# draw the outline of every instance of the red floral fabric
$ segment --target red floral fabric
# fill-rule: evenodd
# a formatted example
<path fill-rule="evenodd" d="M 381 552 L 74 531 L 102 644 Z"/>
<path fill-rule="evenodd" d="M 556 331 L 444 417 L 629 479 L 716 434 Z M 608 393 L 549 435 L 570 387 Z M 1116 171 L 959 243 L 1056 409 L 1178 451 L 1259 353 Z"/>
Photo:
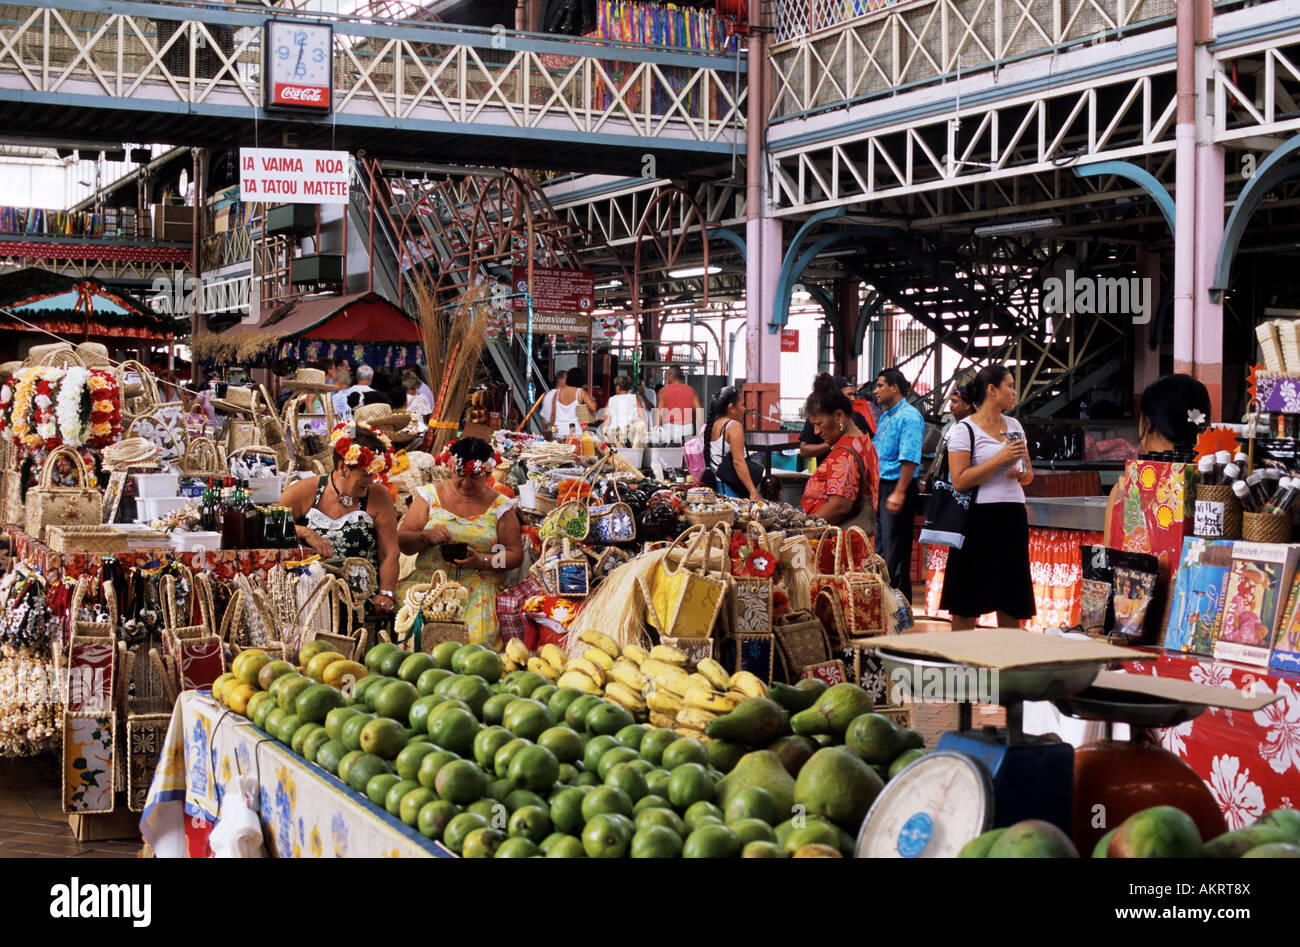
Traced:
<path fill-rule="evenodd" d="M 1258 695 L 1282 695 L 1282 699 L 1257 712 L 1209 708 L 1191 721 L 1159 731 L 1161 746 L 1189 764 L 1206 784 L 1224 814 L 1230 831 L 1249 825 L 1269 809 L 1300 806 L 1300 678 L 1294 675 L 1267 673 L 1262 669 L 1202 660 L 1161 652 L 1149 661 L 1125 662 L 1125 672 L 1228 688 Z"/>
<path fill-rule="evenodd" d="M 841 496 L 853 502 L 857 497 L 860 489 L 857 465 L 851 452 L 855 453 L 861 458 L 869 484 L 870 499 L 873 509 L 877 504 L 879 481 L 879 460 L 869 435 L 856 438 L 846 436 L 840 439 L 826 458 L 818 464 L 817 470 L 810 479 L 801 500 L 801 506 L 805 512 L 811 514 L 831 496 Z"/>

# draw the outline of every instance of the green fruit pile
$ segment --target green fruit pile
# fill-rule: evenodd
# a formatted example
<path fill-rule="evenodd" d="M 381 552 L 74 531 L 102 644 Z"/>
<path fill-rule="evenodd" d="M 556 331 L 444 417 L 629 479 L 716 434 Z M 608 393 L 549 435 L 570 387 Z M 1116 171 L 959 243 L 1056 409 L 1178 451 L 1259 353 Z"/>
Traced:
<path fill-rule="evenodd" d="M 602 696 L 550 683 L 544 676 L 521 668 L 506 673 L 501 657 L 480 645 L 446 642 L 427 654 L 411 654 L 390 643 L 378 644 L 364 655 L 365 674 L 344 694 L 288 670 L 276 678 L 267 699 L 257 701 L 254 723 L 403 822 L 462 857 L 718 858 L 850 856 L 859 823 L 887 778 L 921 752 L 919 736 L 872 712 L 871 698 L 860 687 L 805 681 L 794 687 L 773 685 L 770 697 L 750 697 L 710 721 L 698 740 L 671 729 L 631 722 L 623 708 Z"/>

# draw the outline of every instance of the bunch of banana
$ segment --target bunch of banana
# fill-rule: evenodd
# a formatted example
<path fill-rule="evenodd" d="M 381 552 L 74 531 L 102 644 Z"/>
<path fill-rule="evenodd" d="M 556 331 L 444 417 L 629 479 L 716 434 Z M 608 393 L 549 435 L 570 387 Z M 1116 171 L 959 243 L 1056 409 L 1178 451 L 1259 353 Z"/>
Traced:
<path fill-rule="evenodd" d="M 604 695 L 608 700 L 624 708 L 637 717 L 643 717 L 647 711 L 647 704 L 641 693 L 620 681 L 612 679 L 606 683 Z"/>
<path fill-rule="evenodd" d="M 750 672 L 741 670 L 730 676 L 730 688 L 738 692 L 745 697 L 766 697 L 768 693 L 767 688 L 759 678 Z"/>
<path fill-rule="evenodd" d="M 610 670 L 613 666 L 615 659 L 609 655 L 606 651 L 596 647 L 591 647 L 582 652 L 582 658 L 591 662 L 599 667 L 604 671 Z"/>
<path fill-rule="evenodd" d="M 594 683 L 593 679 L 585 673 L 573 666 L 573 661 L 555 682 L 557 687 L 562 688 L 573 687 L 589 695 L 600 696 L 602 692 L 601 687 Z"/>
<path fill-rule="evenodd" d="M 649 652 L 650 659 L 684 668 L 689 662 L 689 656 L 684 652 L 674 647 L 663 645 L 656 645 Z"/>
<path fill-rule="evenodd" d="M 562 649 L 555 645 L 549 643 L 542 646 L 538 656 L 529 658 L 526 663 L 527 670 L 540 675 L 552 684 L 556 684 L 559 678 L 566 669 L 567 657 Z"/>
<path fill-rule="evenodd" d="M 622 650 L 618 642 L 605 634 L 595 631 L 587 631 L 582 634 L 579 640 L 600 649 L 612 658 L 616 658 L 620 656 Z"/>
<path fill-rule="evenodd" d="M 646 650 L 635 644 L 627 644 L 622 651 L 622 657 L 630 661 L 639 667 L 649 658 L 649 654 Z"/>
<path fill-rule="evenodd" d="M 639 695 L 645 691 L 648 683 L 647 679 L 638 667 L 629 660 L 621 657 L 607 670 L 606 677 L 623 684 L 634 691 Z"/>
<path fill-rule="evenodd" d="M 504 670 L 508 673 L 522 668 L 526 666 L 531 657 L 531 653 L 523 641 L 517 638 L 511 638 L 506 643 L 503 659 Z"/>

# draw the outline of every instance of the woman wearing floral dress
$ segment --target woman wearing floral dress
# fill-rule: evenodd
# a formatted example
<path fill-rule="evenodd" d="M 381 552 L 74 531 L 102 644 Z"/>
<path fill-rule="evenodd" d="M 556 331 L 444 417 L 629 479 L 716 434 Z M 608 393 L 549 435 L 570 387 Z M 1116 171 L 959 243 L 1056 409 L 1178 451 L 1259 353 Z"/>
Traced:
<path fill-rule="evenodd" d="M 495 603 L 506 573 L 520 565 L 523 554 L 520 522 L 513 508 L 516 502 L 497 492 L 490 484 L 491 475 L 500 459 L 487 442 L 469 436 L 451 444 L 438 458 L 438 463 L 453 470 L 451 479 L 420 487 L 398 529 L 398 540 L 402 553 L 418 555 L 415 569 L 399 588 L 399 599 L 404 600 L 407 591 L 417 583 L 425 582 L 434 571 L 441 570 L 469 591 L 461 616 L 468 626 L 469 639 L 498 651 L 502 644 Z M 469 547 L 465 557 L 448 562 L 443 556 L 442 545 L 463 542 Z"/>

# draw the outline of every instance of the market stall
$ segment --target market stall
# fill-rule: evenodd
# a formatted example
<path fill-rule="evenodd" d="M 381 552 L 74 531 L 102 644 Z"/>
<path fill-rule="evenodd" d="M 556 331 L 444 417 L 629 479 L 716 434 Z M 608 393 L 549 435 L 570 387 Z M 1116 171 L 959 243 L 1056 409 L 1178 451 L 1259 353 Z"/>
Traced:
<path fill-rule="evenodd" d="M 423 361 L 419 326 L 404 312 L 376 293 L 367 292 L 287 303 L 275 309 L 258 324 L 239 323 L 222 332 L 197 338 L 193 345 L 195 359 L 219 365 L 264 365 L 278 359 L 305 363 L 343 357 L 355 364 L 366 364 L 376 369 L 397 368 Z"/>

